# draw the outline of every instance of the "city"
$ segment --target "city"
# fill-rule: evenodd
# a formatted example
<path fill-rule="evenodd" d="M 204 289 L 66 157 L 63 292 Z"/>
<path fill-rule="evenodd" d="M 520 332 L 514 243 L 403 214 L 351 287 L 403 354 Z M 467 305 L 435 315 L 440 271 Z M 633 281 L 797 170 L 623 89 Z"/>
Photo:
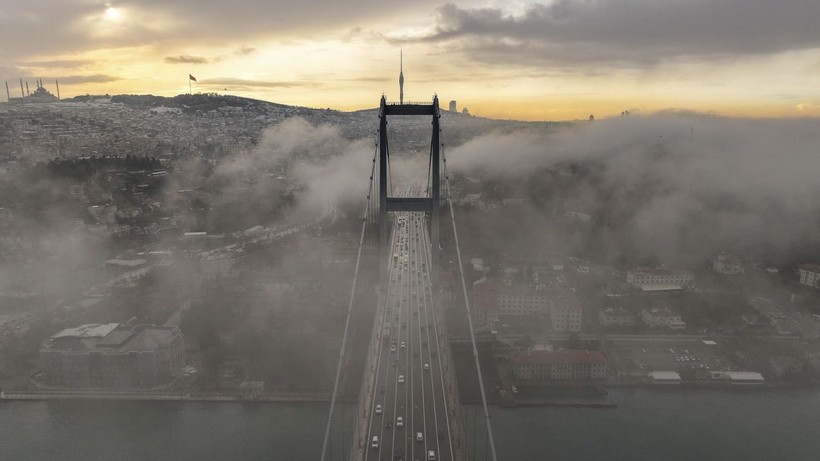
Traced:
<path fill-rule="evenodd" d="M 573 459 L 815 459 L 820 448 L 814 433 L 820 399 L 820 184 L 817 180 L 820 100 L 814 68 L 820 44 L 814 34 L 818 7 L 797 2 L 780 8 L 731 0 L 725 8 L 706 2 L 529 1 L 512 4 L 475 2 L 361 5 L 355 2 L 228 6 L 210 2 L 147 5 L 128 1 L 0 9 L 0 77 L 7 91 L 0 98 L 0 418 L 1 459 L 278 459 L 447 461 Z"/>

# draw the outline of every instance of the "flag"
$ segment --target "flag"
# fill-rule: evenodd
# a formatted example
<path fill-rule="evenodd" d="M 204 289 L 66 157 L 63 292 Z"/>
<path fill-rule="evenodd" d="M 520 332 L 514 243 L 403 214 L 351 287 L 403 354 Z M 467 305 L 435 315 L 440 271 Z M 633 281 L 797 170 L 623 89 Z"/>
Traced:
<path fill-rule="evenodd" d="M 197 80 L 193 75 L 189 74 L 189 80 L 196 82 Z"/>

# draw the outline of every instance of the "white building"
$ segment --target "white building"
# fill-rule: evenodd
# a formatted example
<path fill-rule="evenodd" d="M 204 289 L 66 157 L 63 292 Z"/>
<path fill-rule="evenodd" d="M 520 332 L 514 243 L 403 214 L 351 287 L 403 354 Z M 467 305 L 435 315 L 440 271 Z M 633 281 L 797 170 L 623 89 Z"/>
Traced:
<path fill-rule="evenodd" d="M 613 326 L 634 326 L 636 323 L 636 316 L 622 307 L 605 307 L 607 308 L 600 309 L 598 313 L 599 324 L 604 327 Z"/>
<path fill-rule="evenodd" d="M 568 289 L 563 289 L 551 300 L 550 311 L 550 317 L 553 331 L 562 332 L 581 332 L 583 307 L 575 294 Z"/>
<path fill-rule="evenodd" d="M 627 272 L 627 283 L 644 291 L 678 290 L 692 285 L 694 278 L 694 274 L 688 270 L 664 268 L 652 268 L 642 267 Z"/>
<path fill-rule="evenodd" d="M 820 288 L 820 266 L 813 264 L 803 264 L 799 266 L 800 279 L 800 283 L 811 287 Z"/>
<path fill-rule="evenodd" d="M 607 378 L 607 358 L 601 351 L 581 351 L 577 350 L 563 351 L 539 351 L 520 351 L 513 353 L 510 357 L 515 378 L 519 380 L 577 380 L 600 379 Z"/>
<path fill-rule="evenodd" d="M 650 328 L 667 328 L 677 330 L 685 329 L 686 323 L 681 318 L 680 314 L 667 307 L 658 307 L 654 308 L 648 309 L 645 308 L 641 310 L 641 318 L 645 325 Z"/>
<path fill-rule="evenodd" d="M 716 273 L 727 275 L 736 275 L 744 272 L 741 261 L 737 257 L 723 253 L 719 253 L 713 260 L 713 268 Z"/>

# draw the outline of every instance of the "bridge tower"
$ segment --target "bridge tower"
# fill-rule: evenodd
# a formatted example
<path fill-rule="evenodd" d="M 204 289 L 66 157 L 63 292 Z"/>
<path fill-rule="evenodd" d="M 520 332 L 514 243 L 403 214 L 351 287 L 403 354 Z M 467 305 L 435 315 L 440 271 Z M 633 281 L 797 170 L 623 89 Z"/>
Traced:
<path fill-rule="evenodd" d="M 389 212 L 425 212 L 429 214 L 430 235 L 432 260 L 429 270 L 434 287 L 438 282 L 439 260 L 440 180 L 440 113 L 438 97 L 434 96 L 431 104 L 406 103 L 402 100 L 399 104 L 387 102 L 383 95 L 380 102 L 379 149 L 379 266 L 383 278 L 387 272 L 386 265 L 388 260 L 389 230 Z M 389 151 L 387 131 L 388 122 L 386 117 L 395 115 L 400 116 L 432 116 L 432 128 L 430 158 L 430 193 L 428 197 L 388 197 L 388 171 Z"/>

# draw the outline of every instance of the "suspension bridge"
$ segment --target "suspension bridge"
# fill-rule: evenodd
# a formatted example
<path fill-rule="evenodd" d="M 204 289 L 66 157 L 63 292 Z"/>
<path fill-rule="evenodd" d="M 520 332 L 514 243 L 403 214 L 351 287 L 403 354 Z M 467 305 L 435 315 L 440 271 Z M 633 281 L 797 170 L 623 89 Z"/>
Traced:
<path fill-rule="evenodd" d="M 383 95 L 379 108 L 379 126 L 371 166 L 352 285 L 322 447 L 321 460 L 362 460 L 366 461 L 407 460 L 439 461 L 497 460 L 490 419 L 472 322 L 444 149 L 441 142 L 440 111 L 437 96 L 429 103 L 389 103 Z M 443 308 L 444 299 L 462 299 L 464 315 L 469 326 L 476 380 L 480 387 L 484 423 L 478 436 L 466 434 Z M 421 177 L 404 184 L 394 185 L 391 180 L 388 117 L 431 117 L 431 139 L 426 181 Z M 364 300 L 376 299 L 375 316 L 369 339 L 361 387 L 353 410 L 340 399 L 342 378 L 351 364 L 351 318 Z M 458 272 L 455 276 L 461 289 L 460 298 L 445 293 L 440 262 L 442 252 L 441 227 L 446 227 L 454 247 Z M 367 265 L 378 272 L 376 285 L 363 281 Z M 442 226 L 442 217 L 449 222 Z"/>

